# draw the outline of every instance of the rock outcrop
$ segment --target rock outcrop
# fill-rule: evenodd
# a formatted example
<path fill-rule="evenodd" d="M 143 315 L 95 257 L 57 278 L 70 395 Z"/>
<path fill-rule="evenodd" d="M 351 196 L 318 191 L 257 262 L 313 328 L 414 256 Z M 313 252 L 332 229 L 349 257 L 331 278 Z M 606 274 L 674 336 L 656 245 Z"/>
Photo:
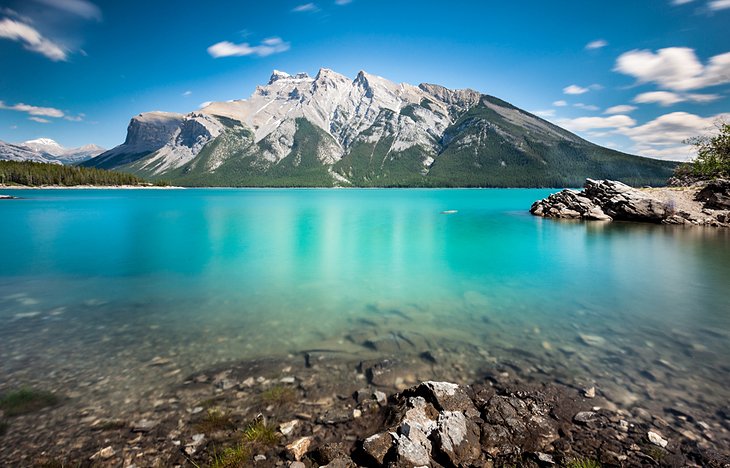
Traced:
<path fill-rule="evenodd" d="M 536 201 L 530 208 L 530 212 L 539 217 L 608 221 L 615 220 L 645 222 L 659 224 L 685 224 L 728 227 L 730 218 L 730 182 L 721 180 L 709 183 L 695 194 L 694 199 L 704 205 L 690 206 L 685 204 L 678 206 L 674 196 L 679 194 L 676 190 L 672 193 L 659 193 L 634 188 L 617 181 L 587 179 L 583 191 L 579 192 L 567 189 L 551 195 L 545 199 Z"/>
<path fill-rule="evenodd" d="M 696 194 L 695 199 L 696 200 L 704 203 L 705 208 L 723 210 L 730 210 L 730 180 L 719 179 L 710 182 Z"/>

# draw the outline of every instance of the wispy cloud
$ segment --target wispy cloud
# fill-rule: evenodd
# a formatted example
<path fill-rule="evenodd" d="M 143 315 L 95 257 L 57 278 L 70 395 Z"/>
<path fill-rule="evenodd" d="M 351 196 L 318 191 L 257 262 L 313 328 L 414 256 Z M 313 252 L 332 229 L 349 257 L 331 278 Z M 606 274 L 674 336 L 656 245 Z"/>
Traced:
<path fill-rule="evenodd" d="M 589 89 L 576 85 L 572 84 L 564 88 L 563 91 L 565 94 L 574 95 L 578 95 L 586 93 L 590 90 Z"/>
<path fill-rule="evenodd" d="M 604 112 L 604 114 L 624 114 L 629 113 L 637 109 L 637 106 L 627 105 L 618 105 L 607 108 Z"/>
<path fill-rule="evenodd" d="M 558 100 L 553 102 L 553 105 L 557 107 L 563 107 L 567 106 L 567 102 L 564 100 Z"/>
<path fill-rule="evenodd" d="M 101 21 L 102 17 L 102 13 L 99 7 L 92 3 L 86 0 L 35 0 L 35 1 L 54 8 L 83 18 L 89 20 L 94 20 Z"/>
<path fill-rule="evenodd" d="M 353 0 L 335 0 L 335 4 L 341 6 L 346 5 L 350 3 L 352 3 Z"/>
<path fill-rule="evenodd" d="M 0 109 L 17 111 L 26 113 L 33 116 L 39 116 L 59 118 L 64 117 L 64 112 L 58 109 L 49 107 L 41 107 L 20 103 L 13 105 L 8 105 L 4 102 L 0 100 Z"/>
<path fill-rule="evenodd" d="M 673 91 L 684 91 L 703 88 L 722 84 L 730 83 L 730 52 L 711 57 L 706 65 L 702 64 L 696 56 L 694 49 L 679 47 L 659 49 L 656 53 L 649 50 L 635 50 L 624 53 L 617 60 L 614 70 L 623 74 L 634 77 L 641 83 L 655 83 L 664 88 Z"/>
<path fill-rule="evenodd" d="M 590 42 L 586 44 L 585 49 L 589 50 L 593 50 L 602 48 L 607 46 L 608 42 L 606 40 L 602 39 L 598 39 Z"/>
<path fill-rule="evenodd" d="M 574 107 L 576 107 L 591 111 L 595 111 L 599 110 L 599 107 L 592 105 L 581 103 L 580 102 L 574 104 Z"/>
<path fill-rule="evenodd" d="M 618 128 L 631 127 L 635 125 L 636 121 L 630 117 L 625 115 L 615 115 L 608 117 L 581 117 L 573 119 L 562 119 L 557 121 L 558 124 L 572 131 L 583 131 L 595 129 L 613 129 Z"/>
<path fill-rule="evenodd" d="M 719 114 L 714 116 L 702 117 L 686 112 L 674 112 L 662 115 L 642 125 L 617 130 L 617 132 L 630 138 L 636 145 L 634 150 L 641 155 L 665 159 L 686 160 L 691 154 L 691 148 L 683 144 L 687 139 L 698 135 L 707 133 L 712 130 L 714 122 L 719 118 L 727 118 L 730 114 Z"/>
<path fill-rule="evenodd" d="M 319 9 L 315 3 L 305 3 L 307 4 L 302 4 L 297 6 L 292 9 L 292 12 L 314 12 L 319 11 Z"/>
<path fill-rule="evenodd" d="M 183 95 L 181 96 L 185 96 L 186 97 L 191 95 L 193 91 L 187 90 L 181 94 Z"/>
<path fill-rule="evenodd" d="M 51 121 L 47 119 L 44 118 L 31 116 L 32 117 L 28 117 L 28 120 L 34 121 L 40 123 L 45 123 L 43 124 L 51 123 Z"/>
<path fill-rule="evenodd" d="M 63 61 L 67 60 L 67 54 L 64 48 L 58 44 L 45 37 L 37 30 L 33 27 L 25 23 L 7 18 L 0 20 L 0 37 L 22 43 L 26 49 L 41 54 L 54 61 Z"/>
<path fill-rule="evenodd" d="M 672 0 L 671 3 L 671 4 L 676 6 L 686 4 L 691 2 L 695 0 Z"/>
<path fill-rule="evenodd" d="M 204 101 L 206 102 L 202 102 L 199 106 L 199 109 L 202 109 L 212 104 L 212 101 Z"/>
<path fill-rule="evenodd" d="M 713 0 L 708 3 L 708 8 L 709 6 L 710 10 L 716 11 L 730 8 L 730 0 Z"/>
<path fill-rule="evenodd" d="M 278 53 L 284 52 L 290 49 L 290 44 L 277 37 L 274 37 L 263 40 L 259 45 L 252 45 L 245 43 L 236 44 L 228 41 L 219 42 L 207 48 L 207 50 L 210 55 L 215 58 L 235 56 L 245 56 L 254 55 L 262 57 Z"/>
<path fill-rule="evenodd" d="M 722 96 L 715 94 L 703 94 L 681 93 L 677 93 L 665 91 L 654 91 L 639 94 L 634 98 L 633 102 L 638 103 L 655 103 L 665 107 L 679 103 L 684 102 L 706 103 L 713 102 L 721 98 Z"/>

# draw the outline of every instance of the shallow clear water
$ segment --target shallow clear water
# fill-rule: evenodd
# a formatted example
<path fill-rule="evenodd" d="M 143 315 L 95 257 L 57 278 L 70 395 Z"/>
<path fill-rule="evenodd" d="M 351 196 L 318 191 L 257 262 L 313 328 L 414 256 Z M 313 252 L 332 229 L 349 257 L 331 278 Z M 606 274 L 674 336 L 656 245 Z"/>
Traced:
<path fill-rule="evenodd" d="M 366 351 L 347 336 L 366 326 L 385 334 L 395 331 L 419 334 L 435 347 L 452 342 L 478 347 L 474 366 L 486 355 L 494 361 L 527 360 L 522 372 L 540 372 L 549 377 L 552 369 L 570 362 L 571 378 L 629 392 L 625 400 L 655 398 L 659 407 L 681 398 L 688 405 L 710 405 L 730 399 L 730 235 L 727 231 L 620 223 L 573 223 L 533 218 L 526 209 L 550 190 L 270 190 L 186 190 L 5 190 L 24 199 L 0 201 L 0 387 L 42 382 L 84 393 L 86 387 L 107 395 L 120 388 L 129 393 L 154 391 L 159 379 L 179 380 L 190 372 L 230 360 L 291 354 L 312 348 L 339 348 L 355 354 Z M 156 356 L 172 357 L 181 373 L 145 373 L 145 364 Z M 580 334 L 598 336 L 599 343 L 586 344 Z M 107 387 L 92 384 L 112 380 Z"/>

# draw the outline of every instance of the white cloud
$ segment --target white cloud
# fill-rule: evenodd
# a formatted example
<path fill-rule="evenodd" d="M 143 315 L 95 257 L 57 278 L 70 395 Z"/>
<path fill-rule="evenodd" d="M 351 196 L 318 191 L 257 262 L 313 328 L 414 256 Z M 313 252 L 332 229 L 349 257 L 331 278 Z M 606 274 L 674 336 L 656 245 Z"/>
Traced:
<path fill-rule="evenodd" d="M 703 94 L 681 93 L 677 93 L 665 91 L 656 91 L 652 92 L 647 92 L 639 94 L 634 98 L 633 102 L 638 103 L 656 103 L 664 107 L 672 105 L 677 103 L 684 102 L 706 103 L 715 101 L 721 98 L 722 96 L 715 94 Z"/>
<path fill-rule="evenodd" d="M 319 11 L 319 9 L 315 3 L 305 3 L 307 4 L 303 4 L 299 5 L 292 9 L 293 12 L 314 12 Z"/>
<path fill-rule="evenodd" d="M 694 0 L 672 0 L 672 5 L 681 5 L 689 3 L 693 1 Z"/>
<path fill-rule="evenodd" d="M 686 160 L 691 154 L 691 148 L 682 143 L 689 138 L 708 133 L 714 128 L 713 123 L 719 118 L 729 118 L 730 114 L 723 114 L 707 117 L 701 117 L 694 114 L 683 112 L 673 112 L 659 117 L 642 125 L 629 128 L 621 128 L 616 131 L 630 138 L 636 145 L 634 150 L 640 154 L 645 156 L 677 160 Z"/>
<path fill-rule="evenodd" d="M 602 39 L 598 39 L 590 42 L 586 44 L 585 49 L 590 50 L 599 49 L 607 46 L 608 42 Z"/>
<path fill-rule="evenodd" d="M 582 103 L 577 103 L 573 106 L 576 107 L 581 108 L 586 110 L 593 111 L 599 110 L 599 108 L 598 107 L 594 105 L 590 105 Z"/>
<path fill-rule="evenodd" d="M 32 121 L 34 121 L 40 123 L 51 123 L 51 121 L 40 117 L 36 117 L 32 116 L 27 118 Z"/>
<path fill-rule="evenodd" d="M 84 120 L 82 119 L 86 116 L 83 113 L 76 116 L 65 115 L 63 118 L 66 120 L 74 122 L 79 122 Z"/>
<path fill-rule="evenodd" d="M 345 5 L 346 5 L 352 2 L 352 0 L 335 0 L 335 4 L 340 6 Z"/>
<path fill-rule="evenodd" d="M 98 21 L 102 20 L 102 13 L 98 6 L 86 0 L 35 0 L 38 2 L 66 12 L 89 20 L 94 19 Z"/>
<path fill-rule="evenodd" d="M 692 159 L 695 155 L 695 151 L 694 147 L 687 145 L 672 146 L 663 148 L 649 147 L 638 145 L 632 150 L 639 155 L 656 159 L 672 160 L 677 161 L 686 161 Z"/>
<path fill-rule="evenodd" d="M 562 107 L 567 106 L 567 102 L 564 100 L 560 100 L 553 102 L 553 105 L 558 107 Z"/>
<path fill-rule="evenodd" d="M 730 0 L 714 0 L 709 2 L 708 6 L 711 10 L 716 11 L 730 8 Z"/>
<path fill-rule="evenodd" d="M 210 55 L 215 58 L 234 56 L 243 56 L 256 55 L 262 57 L 289 50 L 290 44 L 277 37 L 273 37 L 264 40 L 258 45 L 253 46 L 248 43 L 235 44 L 228 41 L 219 42 L 207 48 L 207 50 Z"/>
<path fill-rule="evenodd" d="M 540 117 L 547 118 L 556 116 L 555 115 L 555 110 L 553 109 L 548 109 L 544 110 L 539 110 L 531 111 L 529 112 Z"/>
<path fill-rule="evenodd" d="M 64 117 L 64 112 L 58 109 L 47 107 L 41 107 L 20 103 L 13 105 L 8 105 L 1 101 L 0 102 L 0 109 L 11 110 L 28 113 L 29 115 L 59 118 Z"/>
<path fill-rule="evenodd" d="M 186 97 L 191 95 L 193 91 L 187 90 L 181 94 L 183 95 L 181 96 L 186 96 Z"/>
<path fill-rule="evenodd" d="M 730 82 L 730 52 L 711 57 L 706 65 L 701 64 L 693 49 L 680 47 L 659 49 L 656 53 L 649 50 L 635 50 L 624 53 L 617 59 L 614 70 L 633 77 L 641 83 L 655 83 L 664 88 L 674 91 L 684 91 L 718 85 Z"/>
<path fill-rule="evenodd" d="M 636 106 L 626 105 L 617 105 L 607 108 L 604 113 L 605 114 L 624 114 L 629 113 L 637 109 L 637 107 Z"/>
<path fill-rule="evenodd" d="M 557 122 L 559 125 L 573 131 L 584 131 L 594 129 L 610 129 L 630 127 L 635 125 L 636 121 L 630 117 L 625 115 L 614 115 L 609 117 L 581 117 L 573 119 L 562 119 Z"/>
<path fill-rule="evenodd" d="M 563 89 L 564 94 L 574 95 L 578 95 L 586 93 L 590 90 L 589 89 L 573 84 L 571 84 Z"/>
<path fill-rule="evenodd" d="M 0 38 L 4 38 L 23 43 L 25 48 L 28 50 L 39 53 L 54 61 L 64 61 L 68 58 L 66 52 L 61 46 L 46 38 L 34 28 L 24 23 L 7 18 L 0 20 Z"/>

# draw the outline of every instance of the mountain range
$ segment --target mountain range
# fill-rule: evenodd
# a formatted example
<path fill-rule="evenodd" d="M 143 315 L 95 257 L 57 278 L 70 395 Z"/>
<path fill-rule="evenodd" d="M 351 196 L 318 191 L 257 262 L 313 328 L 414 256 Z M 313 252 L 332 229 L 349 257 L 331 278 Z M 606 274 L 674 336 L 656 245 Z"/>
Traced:
<path fill-rule="evenodd" d="M 677 164 L 630 155 L 593 144 L 572 133 L 500 99 L 470 89 L 452 90 L 435 84 L 400 84 L 360 71 L 354 80 L 323 67 L 314 78 L 304 73 L 292 75 L 275 70 L 266 85 L 258 86 L 248 99 L 211 103 L 192 113 L 147 112 L 131 118 L 125 143 L 81 164 L 87 166 L 124 171 L 152 179 L 164 179 L 178 185 L 197 186 L 413 186 L 548 187 L 580 186 L 586 177 L 619 179 L 630 184 L 663 184 Z"/>
<path fill-rule="evenodd" d="M 77 164 L 88 160 L 105 152 L 104 148 L 91 144 L 71 149 L 65 148 L 52 139 L 46 138 L 40 138 L 17 144 L 8 143 L 0 141 L 0 160 L 21 161 L 29 161 L 45 163 L 66 164 Z"/>

